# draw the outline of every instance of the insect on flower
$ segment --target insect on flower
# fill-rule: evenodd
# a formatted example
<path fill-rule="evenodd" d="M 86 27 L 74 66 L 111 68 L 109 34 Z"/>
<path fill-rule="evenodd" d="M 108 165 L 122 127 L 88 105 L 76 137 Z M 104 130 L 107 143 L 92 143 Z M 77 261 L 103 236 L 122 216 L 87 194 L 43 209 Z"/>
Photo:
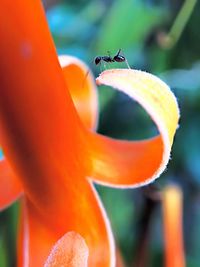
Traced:
<path fill-rule="evenodd" d="M 121 49 L 119 49 L 117 53 L 114 57 L 109 56 L 111 55 L 105 56 L 98 56 L 94 58 L 94 61 L 95 65 L 101 64 L 102 60 L 105 63 L 111 63 L 116 62 L 120 63 L 121 62 L 125 62 L 128 68 L 130 69 L 130 67 L 126 58 L 121 53 Z M 88 70 L 85 75 L 84 82 L 83 80 L 83 84 L 82 88 L 84 86 L 85 82 L 86 79 L 89 73 L 89 70 Z"/>
<path fill-rule="evenodd" d="M 94 62 L 97 65 L 101 63 L 103 61 L 107 63 L 118 62 L 125 62 L 126 60 L 126 59 L 123 55 L 119 54 L 121 53 L 121 49 L 119 49 L 119 50 L 115 56 L 113 57 L 109 56 L 111 55 L 105 56 L 99 56 L 95 57 Z"/>

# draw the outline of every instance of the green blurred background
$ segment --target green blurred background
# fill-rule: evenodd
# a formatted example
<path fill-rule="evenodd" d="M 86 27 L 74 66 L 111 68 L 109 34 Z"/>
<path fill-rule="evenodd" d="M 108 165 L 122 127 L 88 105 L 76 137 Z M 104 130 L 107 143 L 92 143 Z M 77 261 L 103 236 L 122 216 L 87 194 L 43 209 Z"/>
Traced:
<path fill-rule="evenodd" d="M 154 201 L 154 196 L 169 183 L 176 183 L 182 188 L 184 196 L 184 234 L 186 258 L 188 267 L 200 267 L 200 151 L 200 22 L 200 2 L 192 0 L 185 1 L 181 0 L 67 0 L 60 1 L 56 0 L 44 0 L 48 22 L 59 54 L 68 54 L 76 56 L 85 61 L 97 76 L 104 67 L 95 66 L 92 61 L 96 55 L 107 55 L 108 51 L 113 55 L 121 48 L 128 61 L 131 68 L 145 70 L 157 75 L 167 82 L 177 97 L 181 111 L 180 127 L 177 132 L 172 152 L 172 158 L 165 173 L 151 186 L 130 190 L 118 190 L 97 186 L 110 219 L 116 240 L 127 266 L 139 266 L 140 249 L 143 237 L 148 239 L 148 247 L 143 251 L 145 260 L 142 266 L 153 267 L 164 266 L 162 226 L 162 211 L 159 201 Z M 156 129 L 146 113 L 135 102 L 131 101 L 128 97 L 109 88 L 99 87 L 100 113 L 98 133 L 121 139 L 140 139 L 147 138 L 156 134 Z M 0 213 L 0 267 L 16 266 L 15 244 L 18 213 L 18 203 Z M 107 64 L 105 68 L 127 67 L 123 64 Z"/>

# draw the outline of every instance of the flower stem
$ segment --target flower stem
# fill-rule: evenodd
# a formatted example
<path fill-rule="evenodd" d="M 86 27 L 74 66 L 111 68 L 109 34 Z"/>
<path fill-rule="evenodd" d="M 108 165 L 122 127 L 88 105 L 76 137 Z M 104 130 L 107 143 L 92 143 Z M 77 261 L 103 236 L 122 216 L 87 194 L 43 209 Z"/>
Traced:
<path fill-rule="evenodd" d="M 185 1 L 176 18 L 168 34 L 165 35 L 162 39 L 161 45 L 165 48 L 172 48 L 178 41 L 188 21 L 197 2 L 197 0 L 185 0 Z"/>

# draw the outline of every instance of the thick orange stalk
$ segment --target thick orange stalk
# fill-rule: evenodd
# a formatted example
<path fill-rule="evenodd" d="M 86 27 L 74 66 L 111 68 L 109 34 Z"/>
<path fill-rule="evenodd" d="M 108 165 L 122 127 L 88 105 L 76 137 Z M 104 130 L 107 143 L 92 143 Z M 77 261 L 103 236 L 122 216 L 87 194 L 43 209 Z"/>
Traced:
<path fill-rule="evenodd" d="M 46 248 L 43 244 L 43 250 L 49 251 L 53 243 L 67 231 L 73 230 L 81 234 L 89 245 L 91 255 L 90 260 L 90 266 L 109 266 L 111 252 L 105 223 L 91 186 L 85 179 L 86 175 L 84 166 L 92 164 L 85 156 L 85 149 L 87 140 L 85 131 L 76 112 L 67 88 L 50 34 L 47 27 L 40 1 L 20 0 L 13 2 L 5 0 L 1 2 L 0 15 L 0 37 L 1 41 L 0 50 L 1 63 L 0 68 L 0 82 L 1 86 L 0 99 L 1 141 L 4 153 L 11 163 L 14 170 L 21 178 L 24 190 L 28 198 L 27 202 L 29 213 L 24 215 L 29 217 L 30 234 L 29 239 L 30 266 L 40 266 L 42 262 L 40 256 L 41 248 L 35 240 L 37 235 L 38 222 L 46 228 L 40 231 L 52 232 L 50 240 Z"/>

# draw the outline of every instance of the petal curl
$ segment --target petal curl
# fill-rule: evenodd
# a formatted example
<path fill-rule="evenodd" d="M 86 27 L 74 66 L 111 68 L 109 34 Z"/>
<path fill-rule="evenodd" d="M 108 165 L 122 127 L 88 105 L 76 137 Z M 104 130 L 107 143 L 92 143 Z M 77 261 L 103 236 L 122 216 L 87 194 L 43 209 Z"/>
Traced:
<path fill-rule="evenodd" d="M 156 137 L 146 140 L 129 142 L 116 140 L 95 134 L 90 134 L 90 155 L 92 163 L 92 167 L 88 172 L 88 176 L 94 178 L 96 182 L 112 186 L 123 187 L 129 186 L 133 187 L 146 184 L 152 181 L 160 175 L 164 170 L 169 160 L 171 148 L 175 132 L 177 128 L 179 116 L 179 109 L 175 97 L 167 85 L 158 78 L 148 73 L 140 71 L 128 69 L 105 70 L 97 79 L 97 84 L 110 86 L 125 93 L 138 102 L 148 113 L 156 125 L 160 134 Z"/>
<path fill-rule="evenodd" d="M 59 57 L 59 61 L 62 68 L 65 80 L 76 108 L 83 122 L 87 128 L 94 130 L 95 131 L 98 119 L 98 107 L 97 90 L 94 78 L 86 64 L 77 58 L 72 56 L 63 55 Z"/>
<path fill-rule="evenodd" d="M 10 205 L 22 194 L 23 190 L 20 182 L 16 175 L 11 168 L 10 165 L 6 159 L 2 159 L 1 161 L 0 159 L 0 210 L 1 210 L 9 206 Z"/>
<path fill-rule="evenodd" d="M 88 257 L 89 251 L 84 239 L 77 233 L 72 231 L 73 232 L 69 232 L 57 241 L 52 250 L 44 266 L 45 267 L 61 267 L 59 266 L 68 267 L 87 267 L 88 265 Z"/>

